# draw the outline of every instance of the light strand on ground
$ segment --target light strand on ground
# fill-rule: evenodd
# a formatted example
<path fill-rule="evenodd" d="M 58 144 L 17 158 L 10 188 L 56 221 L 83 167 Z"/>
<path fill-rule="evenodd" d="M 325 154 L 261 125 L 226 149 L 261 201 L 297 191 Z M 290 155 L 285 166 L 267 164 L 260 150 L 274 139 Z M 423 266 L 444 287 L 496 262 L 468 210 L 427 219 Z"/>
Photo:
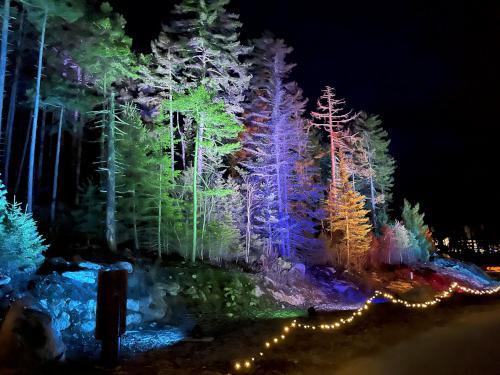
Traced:
<path fill-rule="evenodd" d="M 284 326 L 281 333 L 264 342 L 262 349 L 256 354 L 244 360 L 235 362 L 234 369 L 238 371 L 244 370 L 248 370 L 253 367 L 253 364 L 264 356 L 264 352 L 269 350 L 273 347 L 284 341 L 291 332 L 296 329 L 302 329 L 316 331 L 333 331 L 339 329 L 344 325 L 352 323 L 356 319 L 363 315 L 370 307 L 374 299 L 379 298 L 383 298 L 395 304 L 401 304 L 407 308 L 422 309 L 438 304 L 442 300 L 448 298 L 457 290 L 465 293 L 477 295 L 490 295 L 500 292 L 500 286 L 489 289 L 473 289 L 462 286 L 455 282 L 453 282 L 448 289 L 437 295 L 432 299 L 425 302 L 416 303 L 407 301 L 397 298 L 390 294 L 377 290 L 365 303 L 365 304 L 352 313 L 349 317 L 339 319 L 331 323 L 315 325 L 298 323 L 295 319 L 288 325 Z"/>

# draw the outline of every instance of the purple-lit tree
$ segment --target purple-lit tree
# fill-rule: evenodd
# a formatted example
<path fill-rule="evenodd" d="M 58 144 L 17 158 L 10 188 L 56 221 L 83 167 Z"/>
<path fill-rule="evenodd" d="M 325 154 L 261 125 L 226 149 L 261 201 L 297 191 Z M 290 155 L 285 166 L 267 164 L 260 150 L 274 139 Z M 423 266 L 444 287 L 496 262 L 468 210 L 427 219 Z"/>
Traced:
<path fill-rule="evenodd" d="M 244 138 L 244 149 L 248 157 L 241 163 L 249 172 L 256 188 L 254 199 L 257 205 L 253 219 L 253 229 L 267 241 L 269 251 L 278 250 L 280 255 L 289 257 L 295 255 L 295 251 L 305 239 L 304 232 L 305 228 L 293 214 L 292 199 L 300 199 L 297 194 L 291 194 L 299 189 L 300 178 L 295 171 L 297 163 L 301 158 L 301 151 L 307 138 L 302 117 L 305 105 L 301 91 L 295 83 L 287 80 L 293 66 L 285 61 L 292 49 L 286 46 L 282 40 L 276 40 L 267 35 L 255 42 L 253 78 L 251 84 L 250 102 L 246 112 L 247 133 Z"/>

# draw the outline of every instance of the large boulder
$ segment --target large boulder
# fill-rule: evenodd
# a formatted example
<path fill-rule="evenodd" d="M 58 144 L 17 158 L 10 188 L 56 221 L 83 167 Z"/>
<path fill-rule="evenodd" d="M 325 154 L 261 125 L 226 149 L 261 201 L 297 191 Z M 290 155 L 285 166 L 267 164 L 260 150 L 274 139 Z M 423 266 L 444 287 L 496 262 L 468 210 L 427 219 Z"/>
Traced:
<path fill-rule="evenodd" d="M 15 303 L 8 312 L 0 329 L 0 364 L 4 366 L 9 366 L 32 369 L 42 364 L 50 361 L 59 360 L 64 358 L 65 347 L 57 331 L 54 330 L 51 317 L 47 314 L 36 310 L 27 308 L 22 303 Z"/>

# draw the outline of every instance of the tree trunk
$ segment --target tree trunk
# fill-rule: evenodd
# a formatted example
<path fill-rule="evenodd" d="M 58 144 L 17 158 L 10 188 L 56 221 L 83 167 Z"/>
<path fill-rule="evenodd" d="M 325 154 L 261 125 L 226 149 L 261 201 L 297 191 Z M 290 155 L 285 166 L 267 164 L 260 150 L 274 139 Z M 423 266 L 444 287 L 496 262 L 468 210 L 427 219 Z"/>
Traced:
<path fill-rule="evenodd" d="M 174 174 L 175 170 L 175 158 L 174 139 L 174 129 L 173 118 L 174 120 L 172 105 L 173 96 L 172 95 L 172 88 L 170 88 L 169 97 L 169 120 L 170 142 L 170 146 L 171 166 L 172 174 Z"/>
<path fill-rule="evenodd" d="M 40 87 L 42 76 L 43 52 L 45 41 L 46 26 L 48 15 L 48 10 L 45 8 L 42 22 L 40 44 L 38 54 L 38 60 L 36 84 L 34 110 L 31 141 L 29 163 L 27 197 L 27 211 L 32 213 L 33 205 L 33 189 L 34 175 L 35 153 L 36 145 L 37 127 L 40 99 Z"/>
<path fill-rule="evenodd" d="M 250 242 L 251 238 L 251 216 L 252 192 L 248 182 L 247 184 L 247 188 L 246 217 L 246 223 L 245 244 L 245 258 L 247 264 L 249 261 Z"/>
<path fill-rule="evenodd" d="M 40 188 L 42 183 L 43 169 L 44 151 L 45 137 L 46 119 L 47 113 L 45 108 L 43 108 L 40 134 L 40 138 L 39 157 L 38 161 L 37 184 L 37 190 L 40 191 Z"/>
<path fill-rule="evenodd" d="M 136 203 L 136 195 L 135 184 L 134 187 L 132 191 L 133 207 L 133 230 L 134 246 L 134 250 L 139 250 L 139 244 L 137 228 L 137 222 Z"/>
<path fill-rule="evenodd" d="M 158 258 L 161 259 L 162 257 L 162 243 L 161 236 L 162 214 L 162 179 L 163 167 L 162 162 L 160 157 L 159 186 L 158 207 L 157 233 L 158 254 Z"/>
<path fill-rule="evenodd" d="M 179 132 L 181 145 L 181 151 L 182 167 L 184 171 L 186 168 L 186 147 L 184 135 L 180 129 L 180 125 L 179 112 L 176 112 L 176 118 L 177 128 Z"/>
<path fill-rule="evenodd" d="M 199 145 L 200 141 L 199 136 L 199 129 L 197 126 L 195 137 L 194 164 L 193 162 L 193 230 L 192 249 L 191 260 L 194 264 L 196 260 L 197 244 L 197 211 L 198 207 L 197 190 L 198 163 L 199 149 Z"/>
<path fill-rule="evenodd" d="M 10 12 L 10 0 L 4 0 L 3 18 L 2 27 L 2 37 L 0 49 L 0 95 L 1 93 L 0 102 L 0 144 L 2 138 L 3 116 L 3 105 L 4 93 L 7 59 L 8 36 L 9 32 Z"/>
<path fill-rule="evenodd" d="M 75 204 L 78 205 L 79 203 L 79 194 L 78 193 L 80 186 L 81 164 L 82 154 L 83 130 L 84 122 L 83 118 L 83 114 L 80 114 L 77 138 L 77 152 L 76 156 L 75 177 L 75 189 L 76 193 L 75 200 Z"/>
<path fill-rule="evenodd" d="M 9 175 L 9 171 L 11 155 L 13 131 L 15 115 L 16 111 L 17 95 L 22 62 L 22 55 L 21 50 L 24 33 L 24 11 L 22 12 L 19 28 L 16 49 L 16 55 L 14 75 L 13 77 L 10 95 L 6 132 L 6 148 L 5 153 L 4 174 L 5 186 L 8 186 Z"/>
<path fill-rule="evenodd" d="M 113 252 L 117 252 L 116 235 L 116 224 L 115 220 L 116 202 L 116 165 L 115 142 L 115 94 L 112 92 L 110 96 L 109 105 L 109 121 L 107 125 L 107 173 L 106 196 L 106 239 L 109 249 Z"/>
<path fill-rule="evenodd" d="M 24 165 L 27 151 L 30 137 L 31 130 L 33 122 L 33 111 L 31 111 L 30 114 L 29 119 L 29 123 L 26 135 L 25 144 L 24 144 L 22 156 L 19 169 L 18 170 L 17 178 L 14 191 L 14 195 L 18 195 L 17 194 L 19 188 L 21 177 L 23 174 Z"/>
<path fill-rule="evenodd" d="M 56 155 L 55 159 L 54 168 L 53 184 L 52 195 L 50 216 L 52 225 L 55 223 L 55 218 L 57 202 L 58 177 L 59 171 L 60 151 L 61 147 L 62 127 L 64 115 L 64 107 L 61 107 L 60 112 L 58 128 L 57 137 Z"/>

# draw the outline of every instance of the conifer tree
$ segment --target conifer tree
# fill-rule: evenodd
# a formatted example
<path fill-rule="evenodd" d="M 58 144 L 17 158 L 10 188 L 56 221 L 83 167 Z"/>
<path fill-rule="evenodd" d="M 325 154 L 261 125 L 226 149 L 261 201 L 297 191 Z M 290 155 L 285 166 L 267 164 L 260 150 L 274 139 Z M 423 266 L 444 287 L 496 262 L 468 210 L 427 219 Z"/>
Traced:
<path fill-rule="evenodd" d="M 215 95 L 202 86 L 192 90 L 188 94 L 177 96 L 172 103 L 172 108 L 192 118 L 195 123 L 195 128 L 194 141 L 195 145 L 193 158 L 192 179 L 192 193 L 193 207 L 192 211 L 193 221 L 192 225 L 193 231 L 192 238 L 191 261 L 195 263 L 198 247 L 198 200 L 199 196 L 198 189 L 199 186 L 198 177 L 202 175 L 203 171 L 199 172 L 198 164 L 199 148 L 201 144 L 213 155 L 219 157 L 230 154 L 240 148 L 240 144 L 236 140 L 242 128 L 235 119 L 234 116 L 226 112 L 224 102 L 215 99 Z"/>
<path fill-rule="evenodd" d="M 363 193 L 369 197 L 372 219 L 372 223 L 375 228 L 379 228 L 388 221 L 387 215 L 388 207 L 392 199 L 392 190 L 394 179 L 395 162 L 389 153 L 389 146 L 390 142 L 387 131 L 382 128 L 380 119 L 376 116 L 371 116 L 361 112 L 354 122 L 354 131 L 359 137 L 361 150 L 367 170 L 367 176 L 364 178 L 365 182 L 360 188 Z"/>
<path fill-rule="evenodd" d="M 248 64 L 243 61 L 244 57 L 252 50 L 240 43 L 239 36 L 241 25 L 238 15 L 228 12 L 226 7 L 230 0 L 182 0 L 174 9 L 173 13 L 174 19 L 169 26 L 164 26 L 164 30 L 179 41 L 182 51 L 181 56 L 185 59 L 185 63 L 181 71 L 182 81 L 186 88 L 203 86 L 215 94 L 216 98 L 222 100 L 228 113 L 239 114 L 243 111 L 242 104 L 251 77 L 248 71 Z M 206 151 L 204 145 L 200 144 L 198 148 L 198 164 L 200 174 L 203 167 Z M 204 129 L 200 127 L 200 132 L 203 136 Z"/>
<path fill-rule="evenodd" d="M 116 93 L 112 85 L 124 78 L 134 76 L 134 58 L 131 52 L 131 39 L 124 34 L 125 20 L 119 15 L 113 14 L 111 6 L 107 2 L 100 4 L 101 15 L 94 20 L 93 24 L 95 28 L 87 31 L 91 34 L 82 40 L 82 45 L 74 51 L 74 59 L 81 66 L 85 73 L 92 77 L 92 82 L 96 90 L 103 97 L 102 110 L 94 113 L 101 116 L 101 126 L 103 130 L 103 143 L 105 139 L 105 148 L 101 147 L 105 166 L 101 170 L 105 172 L 106 210 L 106 239 L 109 249 L 114 252 L 117 250 L 116 227 L 115 213 L 116 209 L 116 175 L 117 171 L 116 162 L 116 105 L 115 101 Z"/>
<path fill-rule="evenodd" d="M 404 226 L 414 235 L 417 242 L 419 251 L 416 255 L 416 258 L 421 261 L 427 261 L 433 248 L 432 237 L 428 226 L 424 222 L 424 218 L 425 214 L 418 212 L 420 211 L 420 207 L 418 203 L 413 206 L 405 199 L 402 215 Z"/>
<path fill-rule="evenodd" d="M 4 92 L 6 72 L 7 62 L 7 52 L 9 31 L 10 19 L 10 0 L 5 0 L 2 9 L 1 7 L 2 19 L 2 30 L 1 34 L 0 55 L 0 145 L 2 140 L 3 120 L 3 110 Z"/>
<path fill-rule="evenodd" d="M 30 213 L 22 209 L 18 202 L 8 203 L 6 199 L 6 191 L 2 181 L 0 179 L 0 273 L 5 274 L 13 278 L 21 275 L 32 274 L 43 261 L 43 253 L 47 248 L 41 236 L 38 232 L 37 226 Z"/>
<path fill-rule="evenodd" d="M 339 246 L 337 250 L 337 258 L 339 263 L 346 266 L 349 270 L 353 265 L 358 269 L 360 269 L 367 256 L 370 244 L 370 239 L 369 235 L 371 228 L 367 214 L 370 212 L 364 209 L 365 197 L 354 190 L 350 181 L 348 173 L 343 156 L 341 156 L 339 166 L 339 181 L 337 186 L 331 186 L 328 197 L 326 208 L 328 215 L 328 229 L 332 236 L 340 240 Z M 335 194 L 331 192 L 335 190 Z"/>
<path fill-rule="evenodd" d="M 257 234 L 267 239 L 269 251 L 277 250 L 280 255 L 288 257 L 295 255 L 296 249 L 304 243 L 308 229 L 305 223 L 299 224 L 299 217 L 292 214 L 292 200 L 302 200 L 296 192 L 301 189 L 295 169 L 300 158 L 307 139 L 304 129 L 303 115 L 305 104 L 301 91 L 294 82 L 288 81 L 288 75 L 293 66 L 286 62 L 286 57 L 292 50 L 281 40 L 275 40 L 269 35 L 255 41 L 253 78 L 251 83 L 252 89 L 246 115 L 247 133 L 244 138 L 244 150 L 248 157 L 240 163 L 249 171 L 257 190 L 255 195 L 256 207 L 253 225 Z"/>
<path fill-rule="evenodd" d="M 33 110 L 33 123 L 31 129 L 30 151 L 29 158 L 28 180 L 27 203 L 27 208 L 28 212 L 32 212 L 33 202 L 34 170 L 35 164 L 35 152 L 37 141 L 38 120 L 40 104 L 40 92 L 42 76 L 43 62 L 43 53 L 45 46 L 47 25 L 51 19 L 61 19 L 69 23 L 74 22 L 80 18 L 83 14 L 82 8 L 80 0 L 70 0 L 62 2 L 57 0 L 22 0 L 28 10 L 28 18 L 40 31 L 40 41 L 38 53 L 34 103 Z"/>
<path fill-rule="evenodd" d="M 317 127 L 327 132 L 330 143 L 331 182 L 335 186 L 337 182 L 336 161 L 338 152 L 343 151 L 347 148 L 346 143 L 348 136 L 346 129 L 346 125 L 352 121 L 356 116 L 350 111 L 347 112 L 344 110 L 345 100 L 337 98 L 333 88 L 327 85 L 317 102 L 317 111 L 310 112 L 313 118 L 309 126 Z"/>
<path fill-rule="evenodd" d="M 151 56 L 143 56 L 139 70 L 139 74 L 143 87 L 142 89 L 143 95 L 136 100 L 141 104 L 149 108 L 153 107 L 157 110 L 166 110 L 169 116 L 162 116 L 168 123 L 170 143 L 169 146 L 172 173 L 175 173 L 175 153 L 174 112 L 172 108 L 173 95 L 182 91 L 188 88 L 184 81 L 182 83 L 181 70 L 186 63 L 186 59 L 182 55 L 182 49 L 180 43 L 174 42 L 164 30 L 156 40 L 151 43 L 152 52 Z M 153 90 L 154 96 L 152 101 L 149 93 L 144 93 Z M 166 103 L 161 104 L 166 98 Z"/>

